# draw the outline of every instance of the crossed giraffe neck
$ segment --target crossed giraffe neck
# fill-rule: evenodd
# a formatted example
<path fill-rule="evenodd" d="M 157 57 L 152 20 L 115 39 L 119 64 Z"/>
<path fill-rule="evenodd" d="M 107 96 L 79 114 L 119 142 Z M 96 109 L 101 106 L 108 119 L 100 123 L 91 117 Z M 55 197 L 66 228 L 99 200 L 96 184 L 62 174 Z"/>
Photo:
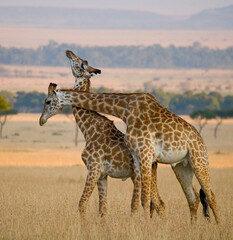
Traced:
<path fill-rule="evenodd" d="M 97 127 L 99 130 L 102 129 L 111 127 L 115 129 L 116 129 L 112 121 L 107 118 L 106 117 L 99 114 L 97 112 L 78 107 L 73 107 L 73 113 L 77 124 L 83 134 L 86 141 L 93 135 L 93 130 L 97 131 Z M 78 78 L 79 77 L 75 78 L 75 82 L 74 89 L 79 91 L 88 92 L 89 92 L 90 88 L 90 79 L 84 77 Z M 90 125 L 91 122 L 91 127 Z"/>
<path fill-rule="evenodd" d="M 143 93 L 130 94 L 98 93 L 81 92 L 76 90 L 68 90 L 62 89 L 64 90 L 57 90 L 57 94 L 59 95 L 59 99 L 61 107 L 66 105 L 70 105 L 82 108 L 115 116 L 122 119 L 127 125 L 133 120 L 133 116 L 139 114 L 138 109 L 144 107 L 145 112 L 148 108 L 148 106 L 153 105 L 153 107 L 157 107 L 161 106 L 159 103 L 155 102 L 153 96 L 149 94 Z"/>

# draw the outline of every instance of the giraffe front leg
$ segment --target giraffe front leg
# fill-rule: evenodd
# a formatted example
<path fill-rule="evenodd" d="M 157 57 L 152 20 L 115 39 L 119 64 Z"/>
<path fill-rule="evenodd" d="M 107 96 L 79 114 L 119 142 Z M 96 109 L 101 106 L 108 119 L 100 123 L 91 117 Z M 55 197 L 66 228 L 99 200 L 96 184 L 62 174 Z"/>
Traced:
<path fill-rule="evenodd" d="M 132 154 L 133 160 L 133 168 L 134 172 L 132 177 L 131 178 L 133 182 L 134 186 L 132 199 L 131 202 L 131 214 L 133 214 L 139 209 L 140 203 L 141 184 L 141 180 L 140 167 L 138 160 L 135 154 L 134 153 Z"/>
<path fill-rule="evenodd" d="M 140 163 L 141 181 L 141 199 L 142 205 L 144 209 L 146 217 L 148 217 L 149 219 L 150 213 L 150 193 L 151 187 L 152 165 L 152 154 L 147 151 L 143 151 L 142 154 L 139 154 L 140 158 Z"/>
<path fill-rule="evenodd" d="M 151 182 L 151 188 L 150 193 L 151 197 L 150 210 L 150 217 L 152 218 L 154 210 L 160 215 L 158 216 L 164 217 L 165 213 L 165 205 L 160 196 L 158 192 L 157 181 L 157 164 L 156 162 L 152 164 Z"/>
<path fill-rule="evenodd" d="M 79 202 L 79 211 L 82 219 L 85 219 L 87 203 L 92 193 L 97 182 L 99 177 L 100 177 L 100 170 L 98 169 L 93 169 L 89 171 L 87 177 L 86 182 L 81 198 Z"/>
<path fill-rule="evenodd" d="M 99 212 L 102 218 L 103 217 L 106 215 L 107 211 L 107 175 L 106 177 L 99 179 L 97 183 L 99 196 Z"/>
<path fill-rule="evenodd" d="M 140 196 L 141 182 L 140 169 L 138 167 L 134 167 L 134 174 L 132 178 L 131 178 L 133 182 L 134 186 L 132 199 L 131 204 L 131 213 L 133 214 L 138 211 L 140 204 Z"/>
<path fill-rule="evenodd" d="M 135 166 L 138 165 L 141 177 L 141 199 L 142 205 L 145 211 L 145 215 L 149 218 L 150 214 L 150 198 L 151 178 L 151 170 L 152 160 L 154 156 L 154 149 L 146 143 L 142 144 L 140 148 L 138 148 L 138 142 L 137 137 L 133 136 L 126 132 L 125 137 L 124 139 L 127 146 L 132 155 L 134 162 Z"/>
<path fill-rule="evenodd" d="M 142 186 L 141 193 L 141 197 L 142 205 L 145 211 L 146 217 L 149 217 L 150 215 L 150 197 L 151 179 L 151 167 L 143 166 L 142 165 L 141 178 L 141 188 Z"/>

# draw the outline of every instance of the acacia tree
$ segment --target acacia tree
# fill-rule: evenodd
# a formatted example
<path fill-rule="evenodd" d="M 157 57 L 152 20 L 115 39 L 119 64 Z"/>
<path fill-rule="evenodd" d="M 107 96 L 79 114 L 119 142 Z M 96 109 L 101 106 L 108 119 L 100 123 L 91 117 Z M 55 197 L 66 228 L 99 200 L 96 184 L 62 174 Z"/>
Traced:
<path fill-rule="evenodd" d="M 0 96 L 0 138 L 1 140 L 2 136 L 3 127 L 6 123 L 8 119 L 8 116 L 11 115 L 17 114 L 17 110 L 13 109 L 10 109 L 11 105 L 7 102 L 3 96 Z"/>
<path fill-rule="evenodd" d="M 233 117 L 233 109 L 227 110 L 222 109 L 218 110 L 211 110 L 208 109 L 204 110 L 200 110 L 194 111 L 191 115 L 190 113 L 190 117 L 198 122 L 199 128 L 199 132 L 201 132 L 201 131 L 210 119 L 214 119 L 217 121 L 216 125 L 214 129 L 214 137 L 217 138 L 217 132 L 224 119 Z"/>
<path fill-rule="evenodd" d="M 190 116 L 190 117 L 196 121 L 197 121 L 199 128 L 199 133 L 201 133 L 201 132 L 206 125 L 207 125 L 208 121 L 208 120 L 213 119 L 217 118 L 216 117 L 216 113 L 212 110 L 207 109 L 203 110 L 197 110 L 191 113 Z"/>
<path fill-rule="evenodd" d="M 217 122 L 215 127 L 214 130 L 214 137 L 217 138 L 217 131 L 219 127 L 222 123 L 224 118 L 226 118 L 227 114 L 226 116 L 226 110 L 215 110 L 215 118 Z"/>
<path fill-rule="evenodd" d="M 217 123 L 214 129 L 214 137 L 217 138 L 217 131 L 219 127 L 222 123 L 224 119 L 231 118 L 233 117 L 233 109 L 228 110 L 224 110 L 220 109 L 222 110 L 216 110 L 214 111 L 215 113 L 216 118 L 215 116 L 215 118 L 217 122 Z"/>

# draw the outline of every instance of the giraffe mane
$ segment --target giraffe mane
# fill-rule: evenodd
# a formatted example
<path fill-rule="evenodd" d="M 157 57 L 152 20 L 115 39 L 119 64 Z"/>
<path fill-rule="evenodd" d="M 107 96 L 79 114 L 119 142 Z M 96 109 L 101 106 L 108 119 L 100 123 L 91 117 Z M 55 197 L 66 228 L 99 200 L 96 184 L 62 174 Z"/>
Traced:
<path fill-rule="evenodd" d="M 143 95 L 147 94 L 145 95 L 149 96 L 154 99 L 154 96 L 152 94 L 148 93 L 110 93 L 104 92 L 102 93 L 98 93 L 101 94 L 105 95 L 108 94 L 116 95 L 125 96 L 123 95 L 128 96 L 132 96 L 139 95 L 137 96 Z M 92 94 L 90 93 L 96 94 L 93 92 L 80 91 L 75 89 L 70 89 L 62 88 L 58 90 L 63 91 L 78 93 L 88 93 Z"/>

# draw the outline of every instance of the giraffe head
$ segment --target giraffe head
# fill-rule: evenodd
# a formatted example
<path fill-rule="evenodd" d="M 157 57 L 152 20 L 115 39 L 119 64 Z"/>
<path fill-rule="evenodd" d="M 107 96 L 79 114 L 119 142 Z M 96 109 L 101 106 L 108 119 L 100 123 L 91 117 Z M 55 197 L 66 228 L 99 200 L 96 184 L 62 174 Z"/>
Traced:
<path fill-rule="evenodd" d="M 41 126 L 45 124 L 49 118 L 55 115 L 62 109 L 64 105 L 62 101 L 60 100 L 59 96 L 60 92 L 58 91 L 56 91 L 57 84 L 51 82 L 48 88 L 48 95 L 45 100 L 44 105 L 44 107 L 40 118 L 39 123 Z"/>
<path fill-rule="evenodd" d="M 68 50 L 66 51 L 66 55 L 69 59 L 71 63 L 71 67 L 73 75 L 76 79 L 76 83 L 77 81 L 77 79 L 89 79 L 95 74 L 100 74 L 101 72 L 101 70 L 94 68 L 90 66 L 89 66 L 87 61 L 82 59 L 78 56 L 73 53 L 72 51 Z"/>

